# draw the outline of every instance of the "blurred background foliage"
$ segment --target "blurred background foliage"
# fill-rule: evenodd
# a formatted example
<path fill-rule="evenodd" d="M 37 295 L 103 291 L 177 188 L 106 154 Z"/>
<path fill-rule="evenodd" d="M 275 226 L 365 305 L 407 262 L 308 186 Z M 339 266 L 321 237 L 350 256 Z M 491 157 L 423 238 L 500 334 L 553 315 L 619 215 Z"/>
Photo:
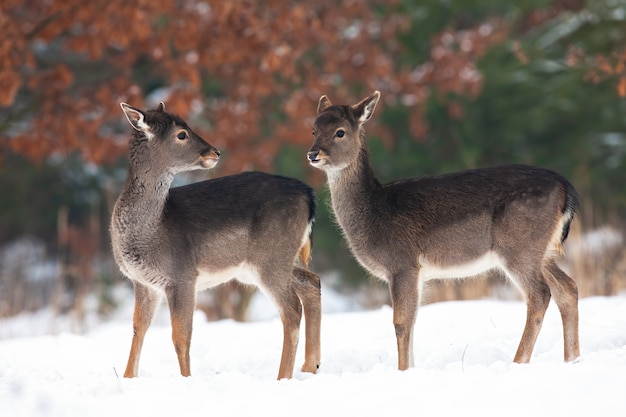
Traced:
<path fill-rule="evenodd" d="M 319 95 L 326 94 L 336 103 L 352 104 L 378 88 L 384 97 L 367 129 L 372 162 L 381 181 L 507 163 L 533 164 L 557 170 L 570 179 L 582 196 L 582 205 L 572 239 L 584 242 L 588 231 L 611 230 L 583 252 L 581 242 L 566 260 L 584 295 L 620 292 L 626 271 L 623 237 L 626 212 L 626 4 L 624 0 L 522 0 L 515 2 L 476 0 L 304 1 L 96 1 L 59 0 L 52 2 L 5 0 L 0 7 L 0 21 L 6 30 L 0 42 L 0 185 L 5 192 L 0 204 L 0 317 L 52 304 L 57 311 L 83 311 L 87 295 L 95 295 L 103 314 L 114 307 L 110 288 L 123 280 L 111 260 L 108 227 L 110 211 L 126 176 L 125 148 L 129 130 L 117 105 L 123 100 L 139 107 L 151 107 L 164 100 L 168 109 L 181 115 L 225 156 L 209 174 L 180 176 L 178 184 L 257 168 L 303 179 L 317 188 L 318 204 L 313 267 L 328 284 L 348 292 L 372 287 L 368 277 L 352 258 L 326 203 L 329 199 L 322 174 L 307 165 L 305 155 L 311 141 L 311 128 Z M 247 294 L 227 286 L 201 306 L 210 318 L 230 316 L 245 317 L 245 309 L 219 306 L 250 301 Z M 456 286 L 435 291 L 432 300 L 493 295 L 493 279 L 476 289 Z"/>

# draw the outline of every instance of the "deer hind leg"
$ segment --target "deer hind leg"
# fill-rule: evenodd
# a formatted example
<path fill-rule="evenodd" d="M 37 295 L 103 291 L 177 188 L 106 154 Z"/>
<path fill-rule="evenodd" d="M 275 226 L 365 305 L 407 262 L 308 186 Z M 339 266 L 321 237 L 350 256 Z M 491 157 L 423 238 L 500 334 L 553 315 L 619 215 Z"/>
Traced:
<path fill-rule="evenodd" d="M 271 297 L 275 302 L 279 311 L 283 326 L 283 345 L 278 375 L 277 379 L 288 379 L 292 377 L 295 363 L 295 359 L 298 343 L 301 318 L 302 318 L 302 306 L 299 299 L 293 284 L 293 272 L 290 266 L 290 270 L 270 271 L 265 271 L 262 275 L 263 288 Z"/>
<path fill-rule="evenodd" d="M 182 376 L 190 376 L 190 357 L 189 353 L 191 340 L 193 315 L 195 307 L 195 284 L 193 281 L 185 284 L 180 284 L 166 288 L 166 294 L 170 311 L 172 328 L 172 339 L 177 356 L 180 368 L 180 372 Z"/>
<path fill-rule="evenodd" d="M 409 273 L 401 273 L 393 275 L 390 281 L 390 289 L 393 312 L 393 321 L 397 340 L 398 356 L 398 370 L 405 370 L 414 365 L 413 354 L 413 333 L 415 321 L 417 313 L 419 296 L 418 289 L 417 274 Z"/>
<path fill-rule="evenodd" d="M 293 271 L 295 279 L 295 290 L 303 306 L 305 321 L 305 361 L 301 369 L 304 372 L 316 373 L 319 367 L 321 359 L 320 335 L 321 331 L 321 289 L 320 278 L 312 272 L 296 266 Z"/>
<path fill-rule="evenodd" d="M 578 290 L 575 281 L 559 268 L 553 259 L 545 265 L 544 276 L 560 312 L 563 324 L 564 344 L 564 360 L 567 362 L 573 361 L 580 356 L 578 314 Z"/>
<path fill-rule="evenodd" d="M 129 378 L 137 377 L 140 356 L 145 335 L 154 315 L 157 306 L 161 297 L 159 292 L 149 287 L 143 285 L 134 281 L 134 292 L 135 300 L 133 320 L 133 337 L 130 352 L 124 377 Z"/>
<path fill-rule="evenodd" d="M 543 321 L 551 296 L 550 289 L 544 281 L 541 272 L 537 271 L 526 275 L 531 280 L 526 280 L 520 283 L 524 292 L 527 308 L 527 312 L 526 323 L 518 349 L 514 358 L 514 362 L 519 363 L 527 363 L 530 361 L 537 337 L 541 328 Z"/>

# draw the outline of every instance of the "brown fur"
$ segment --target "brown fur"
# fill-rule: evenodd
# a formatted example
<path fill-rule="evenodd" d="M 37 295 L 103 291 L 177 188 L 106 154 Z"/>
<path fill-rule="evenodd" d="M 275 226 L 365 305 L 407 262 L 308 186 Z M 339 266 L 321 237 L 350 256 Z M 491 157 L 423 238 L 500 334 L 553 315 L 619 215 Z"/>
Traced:
<path fill-rule="evenodd" d="M 299 253 L 299 258 L 301 262 L 304 266 L 308 266 L 309 260 L 310 262 L 311 252 L 311 240 L 307 239 L 304 245 L 300 248 Z"/>
<path fill-rule="evenodd" d="M 122 110 L 135 130 L 129 146 L 129 174 L 125 187 L 114 208 L 111 223 L 111 236 L 114 256 L 120 269 L 134 283 L 135 303 L 133 322 L 134 335 L 124 377 L 136 377 L 143 340 L 161 296 L 167 297 L 172 323 L 172 337 L 182 376 L 191 374 L 189 352 L 196 291 L 217 285 L 235 278 L 260 287 L 277 305 L 284 326 L 284 340 L 278 378 L 291 378 L 293 371 L 301 318 L 303 309 L 306 322 L 306 338 L 304 371 L 315 372 L 320 362 L 320 336 L 321 304 L 319 279 L 314 273 L 294 265 L 299 257 L 305 269 L 311 252 L 311 233 L 315 212 L 315 199 L 311 188 L 295 179 L 256 172 L 251 172 L 199 182 L 182 187 L 169 188 L 176 172 L 211 168 L 217 163 L 220 153 L 191 129 L 183 120 L 164 111 L 163 105 L 147 113 L 122 103 Z"/>
<path fill-rule="evenodd" d="M 529 361 L 549 301 L 552 295 L 561 312 L 565 336 L 564 357 L 569 361 L 579 357 L 577 291 L 575 282 L 558 268 L 554 260 L 561 250 L 561 243 L 566 238 L 577 204 L 577 193 L 569 182 L 554 172 L 535 167 L 516 165 L 479 169 L 431 177 L 414 178 L 382 184 L 377 180 L 371 166 L 362 125 L 370 119 L 381 94 L 376 92 L 355 105 L 333 105 L 325 95 L 320 98 L 314 129 L 314 142 L 308 154 L 311 164 L 327 173 L 333 211 L 355 257 L 372 274 L 389 283 L 398 348 L 398 369 L 407 369 L 412 363 L 412 334 L 423 283 L 429 279 L 473 276 L 490 269 L 499 268 L 522 291 L 527 304 L 527 321 L 515 358 L 516 363 Z"/>

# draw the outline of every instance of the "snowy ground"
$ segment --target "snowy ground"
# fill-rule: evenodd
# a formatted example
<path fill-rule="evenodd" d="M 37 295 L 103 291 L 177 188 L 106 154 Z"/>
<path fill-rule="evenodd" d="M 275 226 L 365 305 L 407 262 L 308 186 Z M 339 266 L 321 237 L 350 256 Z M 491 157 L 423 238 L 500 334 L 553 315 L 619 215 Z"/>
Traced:
<path fill-rule="evenodd" d="M 228 321 L 208 323 L 200 313 L 195 318 L 192 346 L 192 378 L 181 378 L 172 345 L 166 308 L 162 308 L 147 336 L 140 365 L 140 378 L 129 380 L 122 378 L 131 337 L 131 312 L 124 308 L 113 320 L 95 325 L 85 334 L 40 335 L 46 315 L 0 322 L 0 415 L 13 417 L 28 416 L 265 416 L 380 416 L 399 411 L 410 415 L 525 416 L 626 416 L 626 296 L 587 299 L 580 301 L 581 360 L 573 364 L 562 363 L 562 338 L 560 318 L 555 305 L 551 304 L 530 365 L 511 364 L 524 323 L 525 307 L 521 302 L 481 301 L 449 302 L 424 306 L 420 311 L 415 331 L 415 368 L 405 372 L 396 371 L 396 348 L 391 309 L 386 307 L 373 311 L 336 312 L 343 309 L 329 296 L 322 325 L 322 366 L 317 376 L 296 372 L 292 380 L 275 381 L 283 335 L 280 323 L 276 316 L 245 324 Z M 297 361 L 300 366 L 303 354 L 301 342 Z"/>

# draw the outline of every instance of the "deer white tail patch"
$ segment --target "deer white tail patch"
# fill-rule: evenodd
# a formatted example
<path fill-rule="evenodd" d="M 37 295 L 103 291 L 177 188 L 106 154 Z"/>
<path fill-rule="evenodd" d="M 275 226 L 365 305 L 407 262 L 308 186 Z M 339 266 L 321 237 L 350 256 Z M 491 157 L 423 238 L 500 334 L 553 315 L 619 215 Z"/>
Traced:
<path fill-rule="evenodd" d="M 563 235 L 563 230 L 566 224 L 571 221 L 572 216 L 572 212 L 565 212 L 556 223 L 555 229 L 552 234 L 547 248 L 544 256 L 544 260 L 560 257 L 564 256 L 565 253 L 562 244 L 561 240 Z"/>

